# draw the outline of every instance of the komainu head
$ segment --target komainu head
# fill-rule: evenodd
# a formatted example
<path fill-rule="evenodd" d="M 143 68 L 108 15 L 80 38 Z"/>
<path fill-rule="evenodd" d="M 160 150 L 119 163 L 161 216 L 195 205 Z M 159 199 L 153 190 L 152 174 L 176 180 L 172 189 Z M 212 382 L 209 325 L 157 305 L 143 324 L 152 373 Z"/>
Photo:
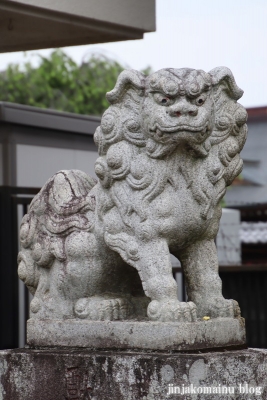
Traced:
<path fill-rule="evenodd" d="M 226 168 L 241 150 L 245 142 L 247 131 L 245 123 L 247 118 L 246 110 L 236 101 L 242 96 L 243 92 L 237 85 L 231 71 L 225 67 L 217 67 L 208 73 L 198 70 L 186 68 L 176 69 L 169 68 L 160 70 L 147 77 L 137 71 L 131 70 L 126 70 L 121 73 L 113 90 L 106 95 L 111 105 L 103 115 L 101 125 L 95 133 L 95 141 L 99 148 L 100 157 L 96 165 L 96 172 L 101 181 L 105 181 L 104 185 L 108 186 L 113 179 L 108 179 L 110 170 L 119 170 L 125 164 L 123 160 L 126 156 L 127 151 L 125 142 L 143 151 L 150 157 L 156 159 L 163 159 L 175 151 L 187 152 L 197 158 L 205 158 L 209 153 L 214 145 L 218 145 L 217 157 Z M 230 184 L 232 180 L 242 170 L 242 162 L 234 162 L 235 167 L 231 169 L 226 178 L 226 185 Z M 120 156 L 118 151 L 111 150 L 112 146 L 119 142 L 123 142 Z"/>

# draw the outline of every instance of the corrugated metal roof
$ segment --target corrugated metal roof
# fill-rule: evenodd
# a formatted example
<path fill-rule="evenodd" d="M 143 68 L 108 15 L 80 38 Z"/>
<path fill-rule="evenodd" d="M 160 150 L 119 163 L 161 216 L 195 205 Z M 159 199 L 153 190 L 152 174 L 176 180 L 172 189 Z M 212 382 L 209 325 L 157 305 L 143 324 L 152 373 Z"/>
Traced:
<path fill-rule="evenodd" d="M 237 206 L 267 203 L 267 185 L 263 186 L 256 186 L 253 185 L 249 186 L 233 186 L 228 189 L 225 196 L 225 200 L 227 207 L 235 207 Z"/>
<path fill-rule="evenodd" d="M 257 169 L 253 167 L 247 167 L 245 166 L 242 172 L 242 178 L 246 181 L 250 182 L 254 185 L 263 186 L 267 183 L 265 181 L 261 176 L 260 178 L 257 170 Z"/>

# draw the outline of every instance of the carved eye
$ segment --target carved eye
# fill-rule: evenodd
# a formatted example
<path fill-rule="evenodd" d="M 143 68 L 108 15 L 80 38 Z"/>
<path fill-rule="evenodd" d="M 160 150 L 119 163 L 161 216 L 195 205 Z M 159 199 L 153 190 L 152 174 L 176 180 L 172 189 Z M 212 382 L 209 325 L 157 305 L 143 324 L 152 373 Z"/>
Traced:
<path fill-rule="evenodd" d="M 157 103 L 164 106 L 168 106 L 172 104 L 174 100 L 161 93 L 157 92 L 153 94 L 154 99 L 156 102 Z"/>
<path fill-rule="evenodd" d="M 195 100 L 195 104 L 199 106 L 202 106 L 204 103 L 207 97 L 207 96 L 204 92 L 202 95 L 198 96 Z"/>

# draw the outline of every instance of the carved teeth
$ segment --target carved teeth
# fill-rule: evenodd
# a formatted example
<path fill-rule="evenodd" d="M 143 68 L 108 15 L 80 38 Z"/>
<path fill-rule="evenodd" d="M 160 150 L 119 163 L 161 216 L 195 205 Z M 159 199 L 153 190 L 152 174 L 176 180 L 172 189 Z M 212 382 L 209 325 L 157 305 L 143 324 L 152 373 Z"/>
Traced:
<path fill-rule="evenodd" d="M 149 130 L 152 132 L 156 132 L 159 136 L 159 132 L 160 132 L 162 136 L 165 133 L 176 133 L 180 131 L 196 132 L 206 133 L 209 129 L 208 125 L 206 128 L 205 126 L 195 127 L 187 125 L 179 125 L 168 127 L 163 126 L 159 126 L 157 123 L 156 126 L 153 128 Z"/>

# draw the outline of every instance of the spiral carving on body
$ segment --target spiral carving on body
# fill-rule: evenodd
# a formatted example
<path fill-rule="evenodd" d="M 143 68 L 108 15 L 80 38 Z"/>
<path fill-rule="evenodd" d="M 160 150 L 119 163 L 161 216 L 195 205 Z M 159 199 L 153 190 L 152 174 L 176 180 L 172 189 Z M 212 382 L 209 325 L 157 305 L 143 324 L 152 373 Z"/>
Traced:
<path fill-rule="evenodd" d="M 137 71 L 127 69 L 121 73 L 113 90 L 106 95 L 110 105 L 104 114 L 94 136 L 99 153 L 95 166 L 98 183 L 81 171 L 60 171 L 51 178 L 33 200 L 28 213 L 23 219 L 21 230 L 21 251 L 19 255 L 19 275 L 35 296 L 31 304 L 32 318 L 79 318 L 95 320 L 109 320 L 139 318 L 162 321 L 193 321 L 204 316 L 217 317 L 236 317 L 241 314 L 237 302 L 223 299 L 214 239 L 217 233 L 221 214 L 221 202 L 227 187 L 242 170 L 242 161 L 239 154 L 244 145 L 247 133 L 245 109 L 237 102 L 243 92 L 238 87 L 230 70 L 225 67 L 218 67 L 209 72 L 191 69 L 163 69 L 147 77 Z M 188 302 L 179 302 L 177 298 L 177 284 L 173 278 L 170 254 L 174 255 L 181 261 L 188 295 Z"/>

